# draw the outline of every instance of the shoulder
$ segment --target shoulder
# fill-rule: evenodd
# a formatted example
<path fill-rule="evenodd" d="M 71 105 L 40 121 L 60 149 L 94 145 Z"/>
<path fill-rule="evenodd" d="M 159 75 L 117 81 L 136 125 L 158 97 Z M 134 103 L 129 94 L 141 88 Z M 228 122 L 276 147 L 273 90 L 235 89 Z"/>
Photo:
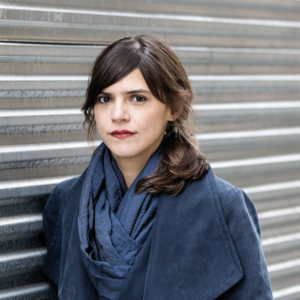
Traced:
<path fill-rule="evenodd" d="M 46 210 L 47 206 L 51 206 L 57 210 L 57 211 L 63 208 L 64 208 L 68 201 L 75 198 L 72 196 L 76 195 L 77 196 L 80 192 L 82 188 L 86 172 L 86 169 L 81 175 L 65 180 L 57 184 L 52 191 L 46 204 L 45 208 Z"/>
<path fill-rule="evenodd" d="M 79 203 L 81 192 L 86 171 L 81 175 L 65 180 L 56 185 L 52 191 L 45 206 L 42 214 L 43 218 L 43 230 L 46 243 L 47 251 L 43 266 L 43 273 L 50 278 L 54 283 L 58 284 L 60 265 L 61 250 L 62 244 L 65 238 L 62 238 L 62 231 L 70 229 L 63 227 L 63 219 L 71 221 L 70 216 L 74 215 L 72 211 L 77 206 L 72 204 L 75 202 Z M 69 205 L 66 210 L 66 207 L 68 203 L 73 205 Z"/>
<path fill-rule="evenodd" d="M 216 176 L 214 176 L 217 189 L 225 222 L 239 257 L 244 273 L 243 279 L 237 284 L 235 288 L 231 289 L 225 299 L 273 299 L 272 294 L 270 281 L 261 242 L 261 232 L 257 212 L 253 203 L 247 194 L 241 189 Z"/>
<path fill-rule="evenodd" d="M 251 219 L 255 224 L 252 224 L 259 228 L 258 219 L 257 212 L 254 204 L 247 194 L 243 190 L 220 178 L 214 175 L 219 197 L 225 218 L 226 219 L 234 217 L 238 218 L 238 219 L 247 217 L 247 219 Z M 258 228 L 259 233 L 261 232 Z"/>
<path fill-rule="evenodd" d="M 219 176 L 213 176 L 215 177 L 216 185 L 218 190 L 218 194 L 223 208 L 223 210 L 229 209 L 233 209 L 238 210 L 244 209 L 248 210 L 251 215 L 256 215 L 257 213 L 254 204 L 249 197 L 243 190 L 224 180 L 218 177 Z"/>
<path fill-rule="evenodd" d="M 72 198 L 72 196 L 77 195 L 81 191 L 85 177 L 87 170 L 87 168 L 81 175 L 65 180 L 61 182 L 56 186 L 56 190 L 57 196 L 63 200 L 63 202 L 68 201 L 68 199 Z M 66 203 L 61 203 L 64 204 Z"/>
<path fill-rule="evenodd" d="M 79 201 L 82 187 L 86 172 L 86 169 L 82 175 L 77 176 L 63 181 L 57 184 L 51 192 L 42 213 L 43 219 L 43 227 L 47 245 L 52 241 L 56 231 L 59 226 L 61 217 L 68 202 L 72 201 Z"/>

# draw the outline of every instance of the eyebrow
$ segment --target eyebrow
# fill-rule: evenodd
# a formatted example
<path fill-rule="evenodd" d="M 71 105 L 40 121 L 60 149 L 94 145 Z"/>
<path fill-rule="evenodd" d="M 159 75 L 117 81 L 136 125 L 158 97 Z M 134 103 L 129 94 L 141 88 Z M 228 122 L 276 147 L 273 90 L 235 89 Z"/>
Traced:
<path fill-rule="evenodd" d="M 146 90 L 140 89 L 136 90 L 128 91 L 124 93 L 123 94 L 127 95 L 139 93 L 146 93 L 151 94 L 151 92 Z M 101 91 L 99 94 L 103 94 L 106 95 L 111 96 L 114 94 L 110 93 L 109 93 Z"/>

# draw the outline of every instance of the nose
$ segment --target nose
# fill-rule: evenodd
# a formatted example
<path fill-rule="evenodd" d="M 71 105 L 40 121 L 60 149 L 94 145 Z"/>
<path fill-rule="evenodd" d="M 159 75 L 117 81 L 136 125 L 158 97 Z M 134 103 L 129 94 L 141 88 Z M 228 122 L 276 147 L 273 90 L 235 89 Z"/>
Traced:
<path fill-rule="evenodd" d="M 116 99 L 113 106 L 112 107 L 111 117 L 112 121 L 119 122 L 125 121 L 129 121 L 129 114 L 127 106 L 125 102 L 126 101 L 124 101 L 120 99 Z"/>

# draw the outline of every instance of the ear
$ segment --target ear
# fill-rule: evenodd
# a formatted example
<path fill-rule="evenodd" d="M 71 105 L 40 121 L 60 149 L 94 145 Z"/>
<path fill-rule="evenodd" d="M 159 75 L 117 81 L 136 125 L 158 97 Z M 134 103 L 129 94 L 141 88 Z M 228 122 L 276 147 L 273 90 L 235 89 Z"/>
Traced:
<path fill-rule="evenodd" d="M 183 109 L 182 107 L 179 111 L 173 113 L 172 115 L 171 110 L 168 106 L 167 110 L 168 116 L 167 120 L 170 121 L 174 121 L 178 118 L 181 113 Z"/>

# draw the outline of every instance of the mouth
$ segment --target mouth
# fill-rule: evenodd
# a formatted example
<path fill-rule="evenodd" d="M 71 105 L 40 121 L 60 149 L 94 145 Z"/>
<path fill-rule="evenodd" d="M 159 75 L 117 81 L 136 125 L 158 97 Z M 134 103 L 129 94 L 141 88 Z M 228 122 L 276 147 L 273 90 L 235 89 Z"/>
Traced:
<path fill-rule="evenodd" d="M 116 138 L 121 139 L 127 138 L 132 136 L 136 133 L 127 130 L 123 130 L 119 131 L 115 130 L 116 131 L 111 132 L 111 135 Z"/>

